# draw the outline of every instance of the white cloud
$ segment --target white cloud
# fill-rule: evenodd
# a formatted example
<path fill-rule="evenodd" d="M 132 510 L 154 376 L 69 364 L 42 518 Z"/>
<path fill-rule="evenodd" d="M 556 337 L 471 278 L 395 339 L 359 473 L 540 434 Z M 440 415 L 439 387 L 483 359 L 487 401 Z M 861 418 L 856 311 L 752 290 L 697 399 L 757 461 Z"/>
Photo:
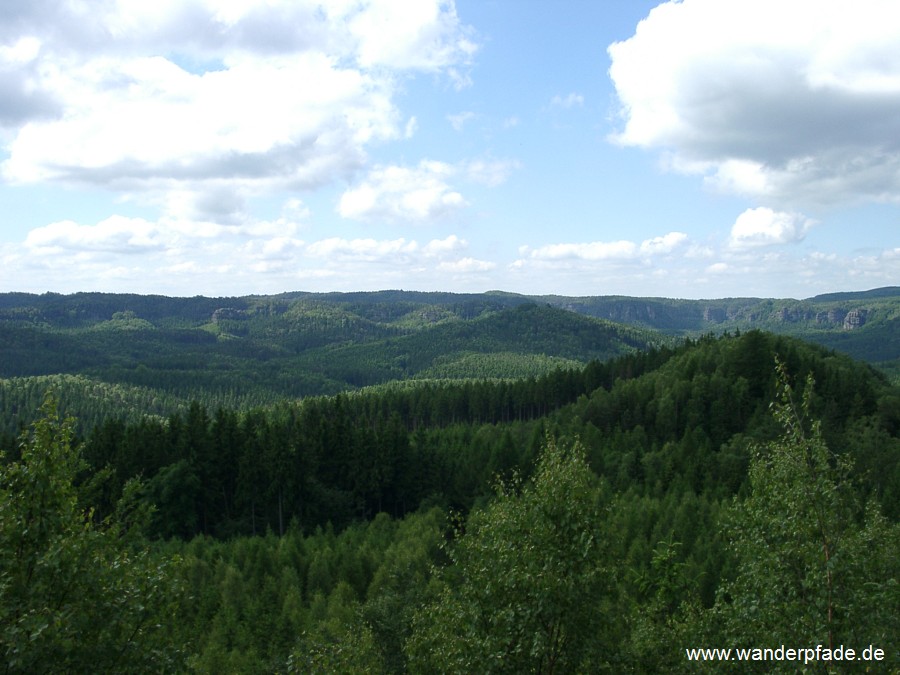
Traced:
<path fill-rule="evenodd" d="M 496 268 L 496 264 L 489 261 L 480 260 L 469 257 L 467 257 L 453 261 L 446 261 L 439 263 L 438 268 L 441 271 L 462 274 L 483 272 L 487 272 Z"/>
<path fill-rule="evenodd" d="M 139 218 L 128 218 L 120 216 L 113 216 L 95 225 L 80 225 L 72 221 L 59 221 L 30 231 L 25 240 L 25 246 L 34 249 L 43 249 L 96 252 L 132 253 L 163 250 L 171 238 L 164 230 L 155 224 Z"/>
<path fill-rule="evenodd" d="M 11 182 L 61 181 L 160 195 L 174 189 L 202 191 L 229 187 L 256 194 L 285 188 L 309 189 L 349 175 L 366 165 L 368 144 L 414 134 L 415 118 L 402 122 L 393 98 L 403 71 L 427 71 L 458 79 L 477 49 L 450 0 L 422 0 L 411 5 L 382 0 L 320 2 L 316 0 L 244 0 L 225 4 L 211 0 L 161 1 L 116 0 L 94 4 L 9 1 L 0 30 L 0 121 L 13 130 L 2 175 Z"/>
<path fill-rule="evenodd" d="M 364 3 L 361 10 L 350 18 L 350 31 L 358 41 L 358 60 L 363 67 L 386 66 L 397 68 L 412 68 L 435 71 L 454 63 L 467 63 L 477 50 L 477 46 L 461 27 L 452 0 L 431 0 L 427 2 L 400 3 L 396 2 L 374 2 Z M 336 17 L 340 20 L 342 12 L 338 11 Z"/>
<path fill-rule="evenodd" d="M 679 232 L 671 232 L 664 235 L 645 240 L 640 244 L 627 240 L 620 240 L 608 242 L 599 241 L 584 243 L 562 243 L 546 245 L 532 250 L 528 247 L 520 247 L 519 252 L 535 260 L 576 260 L 593 262 L 600 261 L 626 261 L 644 257 L 669 254 L 688 240 L 687 234 Z"/>
<path fill-rule="evenodd" d="M 388 258 L 397 258 L 404 259 L 409 255 L 416 252 L 419 248 L 417 242 L 400 238 L 393 240 L 377 240 L 369 238 L 348 240 L 343 238 L 335 237 L 314 242 L 308 245 L 306 251 L 309 256 L 325 259 L 330 261 L 341 260 L 373 261 Z"/>
<path fill-rule="evenodd" d="M 263 61 L 241 63 L 227 70 L 195 75 L 158 56 L 125 61 L 103 60 L 81 69 L 59 70 L 57 91 L 67 100 L 65 118 L 32 123 L 22 128 L 10 145 L 10 158 L 3 165 L 4 174 L 9 180 L 27 182 L 50 180 L 94 183 L 125 189 L 167 188 L 171 183 L 193 185 L 215 180 L 252 186 L 287 185 L 302 188 L 314 187 L 362 165 L 365 145 L 371 140 L 397 137 L 396 113 L 389 96 L 376 81 L 357 71 L 336 68 L 323 54 L 299 55 L 287 62 Z M 316 83 L 310 87 L 296 87 L 297 82 Z"/>
<path fill-rule="evenodd" d="M 307 210 L 303 203 L 294 199 L 286 201 L 279 219 L 228 226 L 163 218 L 156 222 L 118 215 L 89 226 L 65 220 L 32 230 L 20 244 L 0 244 L 0 260 L 7 278 L 16 282 L 9 289 L 32 291 L 117 291 L 125 285 L 133 292 L 179 295 L 228 295 L 252 293 L 275 293 L 294 288 L 317 290 L 371 290 L 413 285 L 442 288 L 450 277 L 464 285 L 483 283 L 483 275 L 496 269 L 496 263 L 468 255 L 469 242 L 455 234 L 429 240 L 327 237 L 307 242 L 295 235 L 299 227 L 291 217 L 305 217 Z"/>
<path fill-rule="evenodd" d="M 40 52 L 41 44 L 40 40 L 33 36 L 25 36 L 20 38 L 14 43 L 8 46 L 0 44 L 0 62 L 11 66 L 17 64 L 22 64 L 31 62 L 35 60 Z"/>
<path fill-rule="evenodd" d="M 511 173 L 522 166 L 517 160 L 505 160 L 477 159 L 466 162 L 461 166 L 467 179 L 473 182 L 490 187 L 495 187 L 505 182 Z"/>
<path fill-rule="evenodd" d="M 435 239 L 431 241 L 422 248 L 423 253 L 428 257 L 442 257 L 467 248 L 469 242 L 454 235 L 450 235 L 444 239 L 440 240 Z"/>
<path fill-rule="evenodd" d="M 829 203 L 900 199 L 900 150 L 892 140 L 900 136 L 900 62 L 900 22 L 886 20 L 897 10 L 892 0 L 796 0 L 788 4 L 777 0 L 686 0 L 658 5 L 638 26 L 632 38 L 609 46 L 610 73 L 620 100 L 624 126 L 612 139 L 622 144 L 665 150 L 670 168 L 704 175 L 712 186 L 727 191 L 767 199 L 774 203 Z"/>
<path fill-rule="evenodd" d="M 407 122 L 405 127 L 403 136 L 407 139 L 412 138 L 416 133 L 418 129 L 418 121 L 416 116 L 411 116 Z"/>
<path fill-rule="evenodd" d="M 687 234 L 680 232 L 671 232 L 667 234 L 643 241 L 640 246 L 640 252 L 647 255 L 666 254 L 673 252 L 677 247 L 686 242 L 688 238 Z"/>
<path fill-rule="evenodd" d="M 684 255 L 686 259 L 708 259 L 714 257 L 716 251 L 710 246 L 705 244 L 693 243 L 686 248 Z"/>
<path fill-rule="evenodd" d="M 447 119 L 454 130 L 458 132 L 462 131 L 465 124 L 476 117 L 476 113 L 469 111 L 464 111 L 459 113 L 447 115 Z"/>
<path fill-rule="evenodd" d="M 469 205 L 464 197 L 451 183 L 456 178 L 494 188 L 505 181 L 511 172 L 521 166 L 515 160 L 473 159 L 454 164 L 430 160 L 423 160 L 413 167 L 392 165 L 374 167 L 361 182 L 345 191 L 339 200 L 337 211 L 342 217 L 370 221 L 405 222 L 428 222 L 448 216 Z"/>
<path fill-rule="evenodd" d="M 286 237 L 276 237 L 267 241 L 263 242 L 261 254 L 267 258 L 273 258 L 286 259 L 290 257 L 303 246 L 304 241 Z"/>
<path fill-rule="evenodd" d="M 815 222 L 800 214 L 776 211 L 765 207 L 749 209 L 740 214 L 732 227 L 729 243 L 732 248 L 739 249 L 780 244 L 786 244 L 802 241 Z"/>
<path fill-rule="evenodd" d="M 577 106 L 582 106 L 584 102 L 584 96 L 573 92 L 564 97 L 556 94 L 551 100 L 551 105 L 555 107 L 559 107 L 568 109 Z"/>
<path fill-rule="evenodd" d="M 38 58 L 41 48 L 41 41 L 32 36 L 22 36 L 5 46 L 0 39 L 0 127 L 16 127 L 31 120 L 53 117 L 59 115 L 59 105 L 52 93 L 41 90 L 38 84 L 41 74 Z"/>
<path fill-rule="evenodd" d="M 632 259 L 637 251 L 637 246 L 634 242 L 623 240 L 610 242 L 564 243 L 546 245 L 530 251 L 530 258 L 541 260 L 556 260 L 575 259 L 593 261 L 623 259 Z"/>
<path fill-rule="evenodd" d="M 442 162 L 422 160 L 415 168 L 395 166 L 377 167 L 371 171 L 362 183 L 344 192 L 338 204 L 338 212 L 342 217 L 366 220 L 425 222 L 453 212 L 467 204 L 461 195 L 446 182 L 456 171 L 454 167 Z"/>

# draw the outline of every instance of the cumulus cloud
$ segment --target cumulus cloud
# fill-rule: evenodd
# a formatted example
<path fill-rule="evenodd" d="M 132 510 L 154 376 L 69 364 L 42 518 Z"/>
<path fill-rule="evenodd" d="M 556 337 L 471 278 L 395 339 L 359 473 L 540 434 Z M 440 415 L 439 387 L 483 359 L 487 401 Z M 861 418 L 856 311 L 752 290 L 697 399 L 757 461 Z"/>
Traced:
<path fill-rule="evenodd" d="M 452 261 L 446 261 L 439 263 L 438 269 L 445 272 L 460 274 L 487 272 L 496 268 L 496 263 L 489 261 L 481 260 L 469 257 L 465 257 L 458 260 Z"/>
<path fill-rule="evenodd" d="M 69 220 L 57 222 L 30 231 L 25 240 L 25 246 L 32 249 L 44 249 L 78 251 L 122 253 L 140 253 L 163 250 L 170 239 L 164 229 L 155 224 L 139 218 L 128 218 L 120 216 L 113 216 L 94 225 L 81 225 Z"/>
<path fill-rule="evenodd" d="M 603 261 L 626 261 L 638 258 L 669 254 L 682 244 L 686 242 L 688 238 L 686 234 L 679 232 L 671 232 L 664 235 L 645 240 L 639 244 L 633 241 L 621 240 L 605 242 L 601 241 L 582 243 L 560 243 L 547 245 L 533 249 L 526 247 L 520 248 L 520 253 L 536 260 L 554 261 L 575 260 L 592 262 Z"/>
<path fill-rule="evenodd" d="M 468 246 L 468 242 L 454 235 L 449 236 L 441 240 L 436 239 L 431 241 L 423 247 L 423 253 L 428 257 L 443 257 L 461 250 L 465 250 Z"/>
<path fill-rule="evenodd" d="M 204 220 L 183 219 L 165 213 L 155 222 L 143 218 L 115 215 L 92 224 L 83 224 L 68 220 L 55 222 L 30 230 L 20 245 L 10 245 L 8 261 L 12 269 L 25 270 L 29 265 L 48 270 L 40 276 L 48 282 L 55 278 L 56 287 L 92 288 L 101 280 L 144 284 L 153 277 L 157 288 L 166 287 L 170 280 L 162 278 L 170 272 L 177 275 L 202 274 L 212 276 L 223 275 L 235 278 L 249 270 L 271 270 L 290 261 L 304 250 L 304 242 L 295 235 L 304 228 L 310 210 L 299 199 L 291 198 L 284 203 L 278 216 L 270 220 L 247 217 L 237 224 L 225 224 Z M 127 256 L 127 263 L 121 265 L 121 256 Z"/>
<path fill-rule="evenodd" d="M 687 234 L 680 232 L 670 232 L 665 235 L 656 237 L 643 241 L 640 246 L 641 253 L 651 255 L 671 253 L 674 250 L 688 239 Z"/>
<path fill-rule="evenodd" d="M 356 3 L 333 3 L 339 8 L 334 13 L 333 21 L 344 21 L 347 7 L 351 8 L 350 32 L 357 40 L 357 59 L 362 66 L 388 66 L 396 68 L 413 68 L 436 71 L 456 63 L 467 63 L 478 49 L 466 30 L 461 28 L 453 1 L 433 0 L 428 2 L 403 3 L 391 2 L 364 2 L 359 10 Z M 330 5 L 316 3 L 318 7 L 329 7 L 326 11 L 331 12 Z M 456 71 L 457 79 L 465 76 Z"/>
<path fill-rule="evenodd" d="M 419 248 L 417 242 L 400 238 L 392 240 L 377 240 L 370 238 L 348 240 L 337 236 L 312 243 L 307 248 L 307 254 L 314 257 L 326 259 L 330 261 L 339 260 L 349 260 L 366 261 L 383 260 L 387 257 L 404 259 L 410 254 L 416 252 Z"/>
<path fill-rule="evenodd" d="M 51 118 L 59 115 L 59 105 L 51 93 L 37 89 L 36 82 L 40 76 L 37 60 L 41 46 L 40 41 L 30 36 L 26 36 L 9 45 L 0 44 L 0 126 L 14 127 L 33 119 Z"/>
<path fill-rule="evenodd" d="M 365 220 L 410 221 L 427 221 L 454 211 L 466 205 L 462 196 L 446 182 L 456 171 L 450 164 L 434 161 L 423 161 L 414 168 L 397 166 L 375 167 L 362 183 L 344 192 L 338 204 L 338 213 L 344 217 Z"/>
<path fill-rule="evenodd" d="M 781 203 L 820 203 L 899 199 L 900 186 L 900 117 L 895 113 L 900 106 L 900 23 L 890 20 L 896 8 L 892 0 L 799 0 L 789 3 L 772 0 L 685 0 L 665 3 L 650 12 L 630 39 L 609 46 L 610 73 L 620 101 L 623 127 L 612 139 L 621 144 L 664 150 L 668 166 L 679 171 L 702 174 L 715 188 Z"/>
<path fill-rule="evenodd" d="M 424 0 L 409 7 L 386 0 L 322 3 L 315 0 L 247 0 L 225 4 L 208 0 L 141 2 L 122 0 L 93 4 L 8 0 L 0 14 L 0 123 L 14 129 L 2 172 L 7 181 L 85 183 L 121 190 L 164 193 L 172 189 L 199 191 L 229 187 L 256 194 L 279 189 L 310 189 L 352 174 L 366 164 L 368 144 L 413 134 L 415 120 L 402 121 L 394 101 L 399 73 L 413 71 L 440 73 L 459 79 L 477 49 L 450 0 Z"/>
<path fill-rule="evenodd" d="M 58 90 L 67 98 L 65 118 L 24 125 L 10 145 L 10 157 L 3 165 L 4 176 L 23 183 L 50 180 L 96 184 L 125 189 L 164 188 L 171 182 L 196 185 L 215 180 L 248 185 L 312 188 L 362 165 L 366 142 L 398 136 L 397 116 L 388 94 L 377 81 L 359 72 L 336 68 L 324 54 L 299 55 L 287 62 L 260 61 L 235 65 L 227 70 L 194 75 L 162 57 L 142 57 L 126 63 L 109 60 L 82 69 L 60 70 Z M 314 86 L 298 87 L 296 82 L 309 82 Z"/>
<path fill-rule="evenodd" d="M 388 288 L 417 279 L 437 287 L 449 272 L 463 280 L 495 269 L 495 263 L 468 255 L 469 242 L 454 234 L 429 240 L 326 237 L 310 241 L 299 238 L 290 214 L 305 214 L 305 206 L 293 200 L 284 205 L 282 218 L 234 226 L 196 227 L 196 223 L 184 223 L 165 219 L 155 222 L 118 215 L 90 225 L 62 221 L 33 229 L 20 245 L 0 245 L 0 261 L 9 276 L 27 280 L 25 290 L 38 291 L 51 289 L 65 292 L 120 289 L 123 282 L 136 292 L 222 295 L 280 291 L 309 284 L 328 284 L 323 290 L 341 288 L 347 290 Z"/>
<path fill-rule="evenodd" d="M 613 259 L 631 259 L 638 248 L 634 242 L 623 240 L 610 242 L 564 243 L 546 245 L 530 251 L 530 258 L 544 260 L 553 260 L 576 259 L 594 261 Z"/>
<path fill-rule="evenodd" d="M 779 244 L 795 243 L 803 240 L 815 222 L 800 214 L 776 211 L 765 207 L 749 209 L 740 214 L 732 227 L 729 243 L 732 248 L 738 249 L 751 248 Z"/>
<path fill-rule="evenodd" d="M 519 167 L 518 162 L 510 160 L 476 159 L 453 164 L 425 159 L 413 167 L 391 165 L 374 167 L 360 183 L 346 190 L 339 200 L 337 211 L 343 217 L 368 221 L 407 222 L 425 222 L 444 217 L 458 211 L 469 204 L 451 182 L 457 179 L 494 187 L 504 182 L 512 171 Z"/>

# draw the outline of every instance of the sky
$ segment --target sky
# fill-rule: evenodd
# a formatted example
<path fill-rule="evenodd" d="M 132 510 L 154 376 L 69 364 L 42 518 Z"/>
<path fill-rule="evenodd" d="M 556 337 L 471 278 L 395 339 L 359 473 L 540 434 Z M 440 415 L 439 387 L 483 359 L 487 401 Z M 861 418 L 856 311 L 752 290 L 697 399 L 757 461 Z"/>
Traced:
<path fill-rule="evenodd" d="M 236 296 L 301 291 L 405 290 L 695 298 L 790 297 L 900 285 L 900 27 L 894 0 L 688 0 L 659 3 L 639 0 L 62 0 L 4 0 L 0 7 L 0 292 L 121 292 L 183 296 Z"/>

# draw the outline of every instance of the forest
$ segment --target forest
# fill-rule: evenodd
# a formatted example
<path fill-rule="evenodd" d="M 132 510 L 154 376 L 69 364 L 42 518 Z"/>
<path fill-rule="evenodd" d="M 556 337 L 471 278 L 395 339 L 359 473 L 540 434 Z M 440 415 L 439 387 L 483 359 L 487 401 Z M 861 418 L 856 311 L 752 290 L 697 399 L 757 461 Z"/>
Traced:
<path fill-rule="evenodd" d="M 58 299 L 24 317 L 2 322 L 4 372 L 0 381 L 0 640 L 9 672 L 420 673 L 900 672 L 900 390 L 883 371 L 836 350 L 788 335 L 754 330 L 677 337 L 582 315 L 543 303 L 448 297 L 422 304 L 343 299 L 343 308 L 319 298 L 290 298 L 269 313 L 238 303 L 184 298 L 196 318 L 176 320 L 166 299 L 136 298 L 132 308 L 82 303 L 82 314 Z M 882 650 L 878 660 L 752 661 L 690 660 L 686 649 L 806 647 Z M 320 362 L 315 387 L 301 396 L 310 364 Z"/>

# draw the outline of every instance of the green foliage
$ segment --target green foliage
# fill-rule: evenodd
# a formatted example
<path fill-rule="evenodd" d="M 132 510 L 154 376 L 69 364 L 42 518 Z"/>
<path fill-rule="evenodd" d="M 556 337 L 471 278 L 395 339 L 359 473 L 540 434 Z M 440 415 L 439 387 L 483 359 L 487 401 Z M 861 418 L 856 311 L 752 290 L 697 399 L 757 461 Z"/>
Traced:
<path fill-rule="evenodd" d="M 330 527 L 304 535 L 292 527 L 282 536 L 239 537 L 225 542 L 199 537 L 188 543 L 170 542 L 167 547 L 183 556 L 182 583 L 196 592 L 181 612 L 186 631 L 195 636 L 194 651 L 189 664 L 192 671 L 204 673 L 335 672 L 406 672 L 402 646 L 438 555 L 445 515 L 435 508 L 396 521 L 382 513 L 369 523 L 352 525 L 337 535 Z"/>
<path fill-rule="evenodd" d="M 620 492 L 631 490 L 661 500 L 685 490 L 714 499 L 729 498 L 746 487 L 749 442 L 774 439 L 779 429 L 765 408 L 776 388 L 773 373 L 757 366 L 781 352 L 801 379 L 810 372 L 821 383 L 812 402 L 828 442 L 855 459 L 854 476 L 892 519 L 900 513 L 900 399 L 873 370 L 795 340 L 750 331 L 740 336 L 708 338 L 681 346 L 631 354 L 611 361 L 523 380 L 431 381 L 397 383 L 334 397 L 319 397 L 243 411 L 219 407 L 213 411 L 196 401 L 165 417 L 108 419 L 88 432 L 83 454 L 91 472 L 108 471 L 111 477 L 96 494 L 98 513 L 109 514 L 127 479 L 143 476 L 145 498 L 157 507 L 151 534 L 189 538 L 200 533 L 224 537 L 273 531 L 282 535 L 293 518 L 307 532 L 329 521 L 338 528 L 384 511 L 397 518 L 426 504 L 443 504 L 465 511 L 490 494 L 494 474 L 529 473 L 547 425 L 563 438 L 581 437 L 591 468 Z M 100 385 L 83 389 L 88 401 L 102 400 L 105 389 Z M 36 386 L 15 402 L 18 410 L 42 391 Z M 15 456 L 14 437 L 0 441 Z M 712 578 L 702 596 L 711 603 Z"/>
<path fill-rule="evenodd" d="M 0 431 L 17 434 L 33 422 L 47 393 L 52 391 L 58 399 L 58 405 L 61 413 L 75 416 L 75 434 L 83 434 L 112 419 L 136 424 L 145 417 L 162 418 L 176 412 L 186 413 L 193 399 L 144 386 L 111 383 L 83 375 L 58 374 L 0 379 Z M 215 402 L 232 409 L 247 409 L 251 403 L 258 404 L 268 400 L 264 397 L 243 397 L 228 392 L 221 395 L 210 395 L 206 402 Z"/>
<path fill-rule="evenodd" d="M 521 379 L 532 377 L 539 377 L 558 369 L 580 370 L 583 366 L 581 362 L 571 359 L 543 354 L 507 352 L 475 353 L 464 352 L 444 355 L 437 357 L 432 366 L 416 374 L 416 379 L 464 379 L 468 378 Z"/>
<path fill-rule="evenodd" d="M 115 515 L 98 524 L 81 503 L 74 479 L 83 465 L 79 454 L 72 444 L 72 421 L 59 419 L 54 398 L 48 398 L 30 434 L 21 437 L 20 459 L 0 466 L 0 644 L 9 672 L 102 672 L 163 670 L 175 666 L 179 657 L 175 638 L 166 627 L 172 617 L 176 589 L 170 573 L 177 560 L 160 560 L 140 545 L 137 529 L 147 518 L 135 498 L 137 484 L 129 483 Z"/>
<path fill-rule="evenodd" d="M 810 377 L 799 401 L 790 383 L 783 363 L 779 363 L 779 391 L 772 411 L 782 430 L 781 437 L 758 448 L 750 467 L 751 497 L 736 503 L 724 526 L 738 564 L 736 578 L 722 587 L 711 617 L 716 627 L 712 633 L 725 643 L 749 647 L 764 645 L 821 645 L 831 648 L 873 644 L 896 656 L 900 631 L 900 587 L 897 576 L 900 553 L 900 525 L 887 523 L 874 504 L 861 508 L 851 482 L 850 457 L 832 453 L 825 443 L 820 422 L 810 420 L 814 391 Z M 770 663 L 764 672 L 774 672 Z M 783 672 L 794 672 L 792 665 Z"/>
<path fill-rule="evenodd" d="M 592 358 L 604 359 L 661 341 L 661 337 L 534 303 L 523 297 L 467 296 L 389 293 L 229 299 L 170 299 L 124 295 L 78 294 L 71 296 L 0 295 L 0 378 L 63 374 L 80 375 L 116 386 L 149 390 L 158 398 L 199 400 L 208 406 L 246 407 L 270 403 L 279 398 L 329 394 L 418 375 L 449 377 L 516 377 L 526 374 L 542 375 L 564 364 L 580 366 Z M 462 356 L 458 364 L 445 361 L 450 353 Z"/>
<path fill-rule="evenodd" d="M 617 632 L 615 582 L 605 558 L 604 510 L 599 503 L 595 480 L 578 445 L 564 450 L 548 439 L 532 481 L 499 486 L 496 497 L 483 511 L 474 513 L 449 551 L 453 564 L 442 573 L 443 585 L 435 600 L 420 612 L 409 648 L 415 672 L 482 673 L 496 672 L 525 673 L 601 672 L 615 660 Z"/>
<path fill-rule="evenodd" d="M 112 336 L 140 352 L 173 335 L 191 347 L 132 370 L 113 352 L 114 367 L 149 386 L 109 385 L 83 376 L 0 381 L 5 476 L 18 476 L 36 438 L 19 444 L 11 434 L 33 415 L 48 385 L 61 385 L 60 410 L 89 412 L 88 423 L 56 422 L 60 443 L 71 451 L 41 471 L 74 473 L 56 510 L 71 527 L 43 544 L 74 578 L 71 590 L 90 594 L 110 617 L 132 617 L 103 588 L 162 618 L 140 625 L 138 653 L 149 643 L 183 645 L 192 672 L 541 672 L 694 672 L 683 656 L 682 646 L 770 640 L 788 624 L 839 640 L 893 645 L 900 482 L 900 394 L 871 368 L 795 339 L 750 330 L 736 336 L 710 336 L 518 379 L 493 378 L 504 369 L 565 363 L 540 351 L 554 338 L 560 351 L 628 346 L 626 333 L 597 332 L 598 322 L 574 321 L 563 312 L 505 296 L 429 296 L 432 312 L 400 292 L 246 300 L 210 301 L 188 321 L 165 315 L 166 300 L 133 299 L 124 307 L 114 295 L 48 301 L 56 337 L 87 334 L 99 359 Z M 479 379 L 393 381 L 353 392 L 274 403 L 274 392 L 302 369 L 325 368 L 340 386 L 419 372 L 427 364 L 468 370 Z M 796 443 L 767 406 L 785 390 L 769 366 L 777 352 L 797 385 L 788 408 L 822 424 L 794 424 L 806 440 L 807 462 L 788 460 Z M 53 654 L 61 626 L 80 626 L 88 641 L 127 642 L 115 622 L 89 626 L 67 614 L 67 620 L 27 629 Z M 142 600 L 138 581 L 111 582 L 114 554 L 165 598 L 176 570 L 181 601 L 164 609 Z M 809 608 L 822 601 L 821 530 L 833 544 L 831 626 Z M 14 545 L 5 546 L 1 591 L 25 596 Z M 0 629 L 12 640 L 16 602 L 3 595 Z M 4 538 L 15 532 L 10 481 L 4 478 Z M 441 548 L 449 509 L 459 514 L 451 543 Z M 273 404 L 249 405 L 265 380 Z M 155 327 L 109 325 L 95 331 L 96 321 L 131 323 L 138 316 Z M 241 392 L 214 389 L 247 376 L 251 384 Z M 826 529 L 809 526 L 811 512 L 829 514 Z M 252 354 L 260 368 L 251 374 L 240 364 Z M 149 554 L 145 537 L 155 541 L 166 553 Z M 56 589 L 33 587 L 34 599 Z M 197 373 L 199 390 L 186 384 Z M 425 344 L 442 335 L 442 347 Z"/>
<path fill-rule="evenodd" d="M 359 607 L 348 584 L 341 582 L 332 593 L 325 607 L 324 613 L 312 632 L 303 634 L 287 661 L 287 673 L 314 673 L 324 675 L 332 673 L 358 673 L 362 675 L 373 675 L 383 672 L 384 667 L 381 654 L 372 631 L 361 615 Z"/>
<path fill-rule="evenodd" d="M 688 563 L 680 559 L 680 542 L 660 541 L 654 549 L 648 567 L 630 570 L 638 583 L 638 592 L 631 596 L 636 605 L 632 607 L 633 616 L 626 659 L 635 673 L 665 673 L 691 672 L 691 667 L 686 668 L 682 645 L 696 644 L 699 607 L 696 594 L 689 581 L 690 567 Z"/>

